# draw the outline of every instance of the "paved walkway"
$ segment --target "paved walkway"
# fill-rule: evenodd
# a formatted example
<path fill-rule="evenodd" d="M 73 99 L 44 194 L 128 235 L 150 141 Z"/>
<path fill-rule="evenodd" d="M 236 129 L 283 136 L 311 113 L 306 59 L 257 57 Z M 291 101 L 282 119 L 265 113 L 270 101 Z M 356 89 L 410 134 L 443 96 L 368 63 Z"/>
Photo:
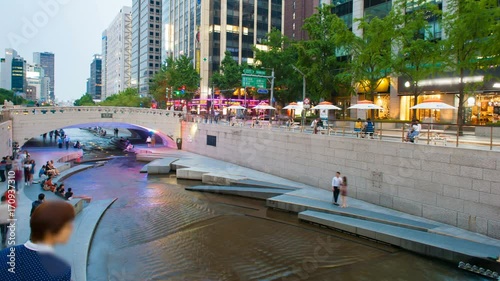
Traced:
<path fill-rule="evenodd" d="M 107 209 L 116 199 L 93 201 L 79 213 L 75 219 L 73 233 L 71 238 L 67 245 L 56 246 L 56 253 L 71 264 L 72 268 L 72 281 L 86 281 L 87 262 L 88 254 L 93 234 L 101 217 Z M 22 244 L 29 240 L 30 231 L 29 222 L 32 201 L 37 198 L 38 194 L 42 191 L 39 184 L 34 184 L 30 186 L 24 186 L 24 182 L 22 182 L 17 196 L 17 202 L 16 217 L 17 221 L 16 228 L 16 244 Z M 28 150 L 32 159 L 36 159 L 37 167 L 36 179 L 38 176 L 38 171 L 42 164 L 49 160 L 54 160 L 56 168 L 65 164 L 57 161 L 76 151 L 71 149 L 68 151 L 59 149 L 43 148 L 30 148 Z M 61 172 L 61 176 L 68 176 L 83 169 L 89 169 L 88 165 L 81 165 L 85 167 L 70 168 L 65 171 Z M 7 183 L 2 183 L 1 188 L 6 189 Z M 57 200 L 57 196 L 52 196 L 49 200 Z"/>

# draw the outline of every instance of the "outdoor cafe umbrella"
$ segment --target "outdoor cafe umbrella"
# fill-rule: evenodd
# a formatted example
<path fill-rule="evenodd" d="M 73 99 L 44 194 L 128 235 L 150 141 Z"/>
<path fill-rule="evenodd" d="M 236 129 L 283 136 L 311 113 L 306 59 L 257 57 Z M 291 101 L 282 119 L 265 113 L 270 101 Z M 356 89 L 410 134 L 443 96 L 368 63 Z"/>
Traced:
<path fill-rule="evenodd" d="M 275 108 L 266 103 L 263 102 L 261 103 L 253 108 L 253 109 L 258 110 L 275 110 Z"/>
<path fill-rule="evenodd" d="M 312 110 L 340 110 L 342 109 L 334 105 L 330 102 L 325 101 L 318 104 L 318 105 L 312 108 Z"/>
<path fill-rule="evenodd" d="M 361 101 L 358 101 L 358 103 L 348 108 L 349 109 L 359 109 L 363 110 L 372 109 L 383 109 L 382 107 L 377 105 L 373 104 L 373 102 L 365 100 Z"/>
<path fill-rule="evenodd" d="M 228 109 L 232 109 L 241 110 L 245 110 L 246 108 L 242 106 L 238 105 L 232 105 L 227 108 Z"/>
<path fill-rule="evenodd" d="M 296 109 L 302 110 L 303 108 L 303 106 L 298 104 L 294 102 L 291 103 L 283 108 L 283 109 L 288 110 L 298 110 Z"/>
<path fill-rule="evenodd" d="M 448 104 L 441 102 L 443 101 L 437 100 L 429 100 L 425 101 L 410 108 L 413 109 L 429 109 L 434 111 L 434 117 L 435 115 L 435 111 L 439 109 L 439 110 L 444 109 L 457 109 L 457 108 Z M 433 119 L 431 116 L 431 129 L 433 126 Z"/>

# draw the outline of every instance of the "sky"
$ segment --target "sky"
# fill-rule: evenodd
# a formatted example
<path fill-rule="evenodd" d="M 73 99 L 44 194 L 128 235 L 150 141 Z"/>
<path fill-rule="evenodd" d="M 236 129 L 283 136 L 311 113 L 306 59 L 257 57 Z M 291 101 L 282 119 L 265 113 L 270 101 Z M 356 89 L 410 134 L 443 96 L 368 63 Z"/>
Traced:
<path fill-rule="evenodd" d="M 55 89 L 56 99 L 63 101 L 77 99 L 86 92 L 86 81 L 90 74 L 90 65 L 94 54 L 101 54 L 101 42 L 102 33 L 109 25 L 118 13 L 122 6 L 132 6 L 132 0 L 0 0 L 0 11 L 2 11 L 0 18 L 0 58 L 5 56 L 4 48 L 13 48 L 29 63 L 33 63 L 33 52 L 51 52 L 55 54 Z"/>

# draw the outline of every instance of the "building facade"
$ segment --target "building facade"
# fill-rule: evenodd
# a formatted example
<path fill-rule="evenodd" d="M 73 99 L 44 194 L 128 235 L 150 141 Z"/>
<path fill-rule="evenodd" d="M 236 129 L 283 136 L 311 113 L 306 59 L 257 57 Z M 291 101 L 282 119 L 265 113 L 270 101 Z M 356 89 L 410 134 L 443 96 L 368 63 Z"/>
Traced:
<path fill-rule="evenodd" d="M 204 100 L 211 92 L 209 82 L 213 72 L 218 70 L 226 52 L 229 51 L 234 59 L 239 63 L 254 64 L 254 58 L 253 47 L 263 48 L 262 44 L 269 32 L 274 28 L 282 30 L 284 23 L 284 0 L 208 0 L 204 1 L 194 0 L 163 0 L 164 9 L 163 20 L 164 36 L 163 57 L 171 56 L 175 58 L 184 55 L 192 57 L 195 68 L 201 75 L 200 96 Z"/>
<path fill-rule="evenodd" d="M 0 88 L 5 88 L 3 89 L 11 90 L 12 88 L 12 62 L 14 58 L 18 56 L 17 51 L 13 49 L 5 49 L 5 57 L 0 59 Z"/>
<path fill-rule="evenodd" d="M 25 93 L 26 89 L 26 62 L 22 57 L 16 56 L 18 57 L 13 58 L 12 62 L 11 75 L 11 90 L 15 92 L 16 93 Z"/>
<path fill-rule="evenodd" d="M 96 100 L 102 100 L 102 57 L 103 56 L 95 54 L 92 62 L 90 66 L 90 79 L 89 83 L 90 89 L 89 93 L 95 101 Z"/>
<path fill-rule="evenodd" d="M 54 101 L 55 99 L 55 57 L 54 53 L 46 52 L 35 52 L 33 55 L 33 63 L 40 66 L 44 69 L 45 77 L 48 77 L 50 81 L 49 82 L 49 95 L 47 101 Z"/>
<path fill-rule="evenodd" d="M 144 96 L 149 94 L 149 84 L 154 76 L 161 68 L 162 63 L 161 59 L 162 37 L 162 0 L 133 0 L 132 11 L 132 56 L 131 61 L 132 72 L 131 85 L 138 89 L 140 95 Z"/>
<path fill-rule="evenodd" d="M 46 82 L 51 80 L 47 77 L 45 77 L 44 69 L 38 65 L 27 65 L 26 78 L 27 87 L 26 96 L 27 100 L 40 101 L 44 102 L 48 100 L 49 96 L 49 85 L 46 85 Z"/>
<path fill-rule="evenodd" d="M 120 11 L 108 28 L 103 32 L 102 41 L 102 55 L 103 63 L 102 67 L 103 71 L 102 79 L 103 83 L 102 100 L 112 95 L 131 87 L 132 55 L 132 8 L 124 6 Z"/>
<path fill-rule="evenodd" d="M 297 40 L 298 41 L 307 39 L 307 32 L 302 29 L 305 20 L 314 14 L 318 10 L 316 10 L 320 3 L 319 0 L 285 0 L 284 22 L 283 31 L 284 35 L 293 40 Z"/>

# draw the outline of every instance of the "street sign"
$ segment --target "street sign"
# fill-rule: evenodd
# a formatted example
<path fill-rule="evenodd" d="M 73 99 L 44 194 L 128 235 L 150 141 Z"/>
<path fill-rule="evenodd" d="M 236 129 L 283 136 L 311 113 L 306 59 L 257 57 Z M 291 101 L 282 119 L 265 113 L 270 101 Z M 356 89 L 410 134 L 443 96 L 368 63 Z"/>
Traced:
<path fill-rule="evenodd" d="M 245 87 L 253 87 L 261 89 L 264 88 L 264 89 L 267 88 L 267 80 L 266 78 L 254 77 L 243 76 L 242 79 L 242 86 Z"/>
<path fill-rule="evenodd" d="M 243 71 L 244 74 L 255 75 L 267 76 L 266 75 L 266 71 L 264 70 L 245 69 Z"/>
<path fill-rule="evenodd" d="M 267 94 L 270 92 L 266 89 L 261 89 L 263 88 L 257 90 L 258 95 L 259 94 Z"/>
<path fill-rule="evenodd" d="M 305 106 L 306 105 L 309 105 L 310 103 L 310 102 L 309 98 L 305 98 L 303 102 Z"/>

